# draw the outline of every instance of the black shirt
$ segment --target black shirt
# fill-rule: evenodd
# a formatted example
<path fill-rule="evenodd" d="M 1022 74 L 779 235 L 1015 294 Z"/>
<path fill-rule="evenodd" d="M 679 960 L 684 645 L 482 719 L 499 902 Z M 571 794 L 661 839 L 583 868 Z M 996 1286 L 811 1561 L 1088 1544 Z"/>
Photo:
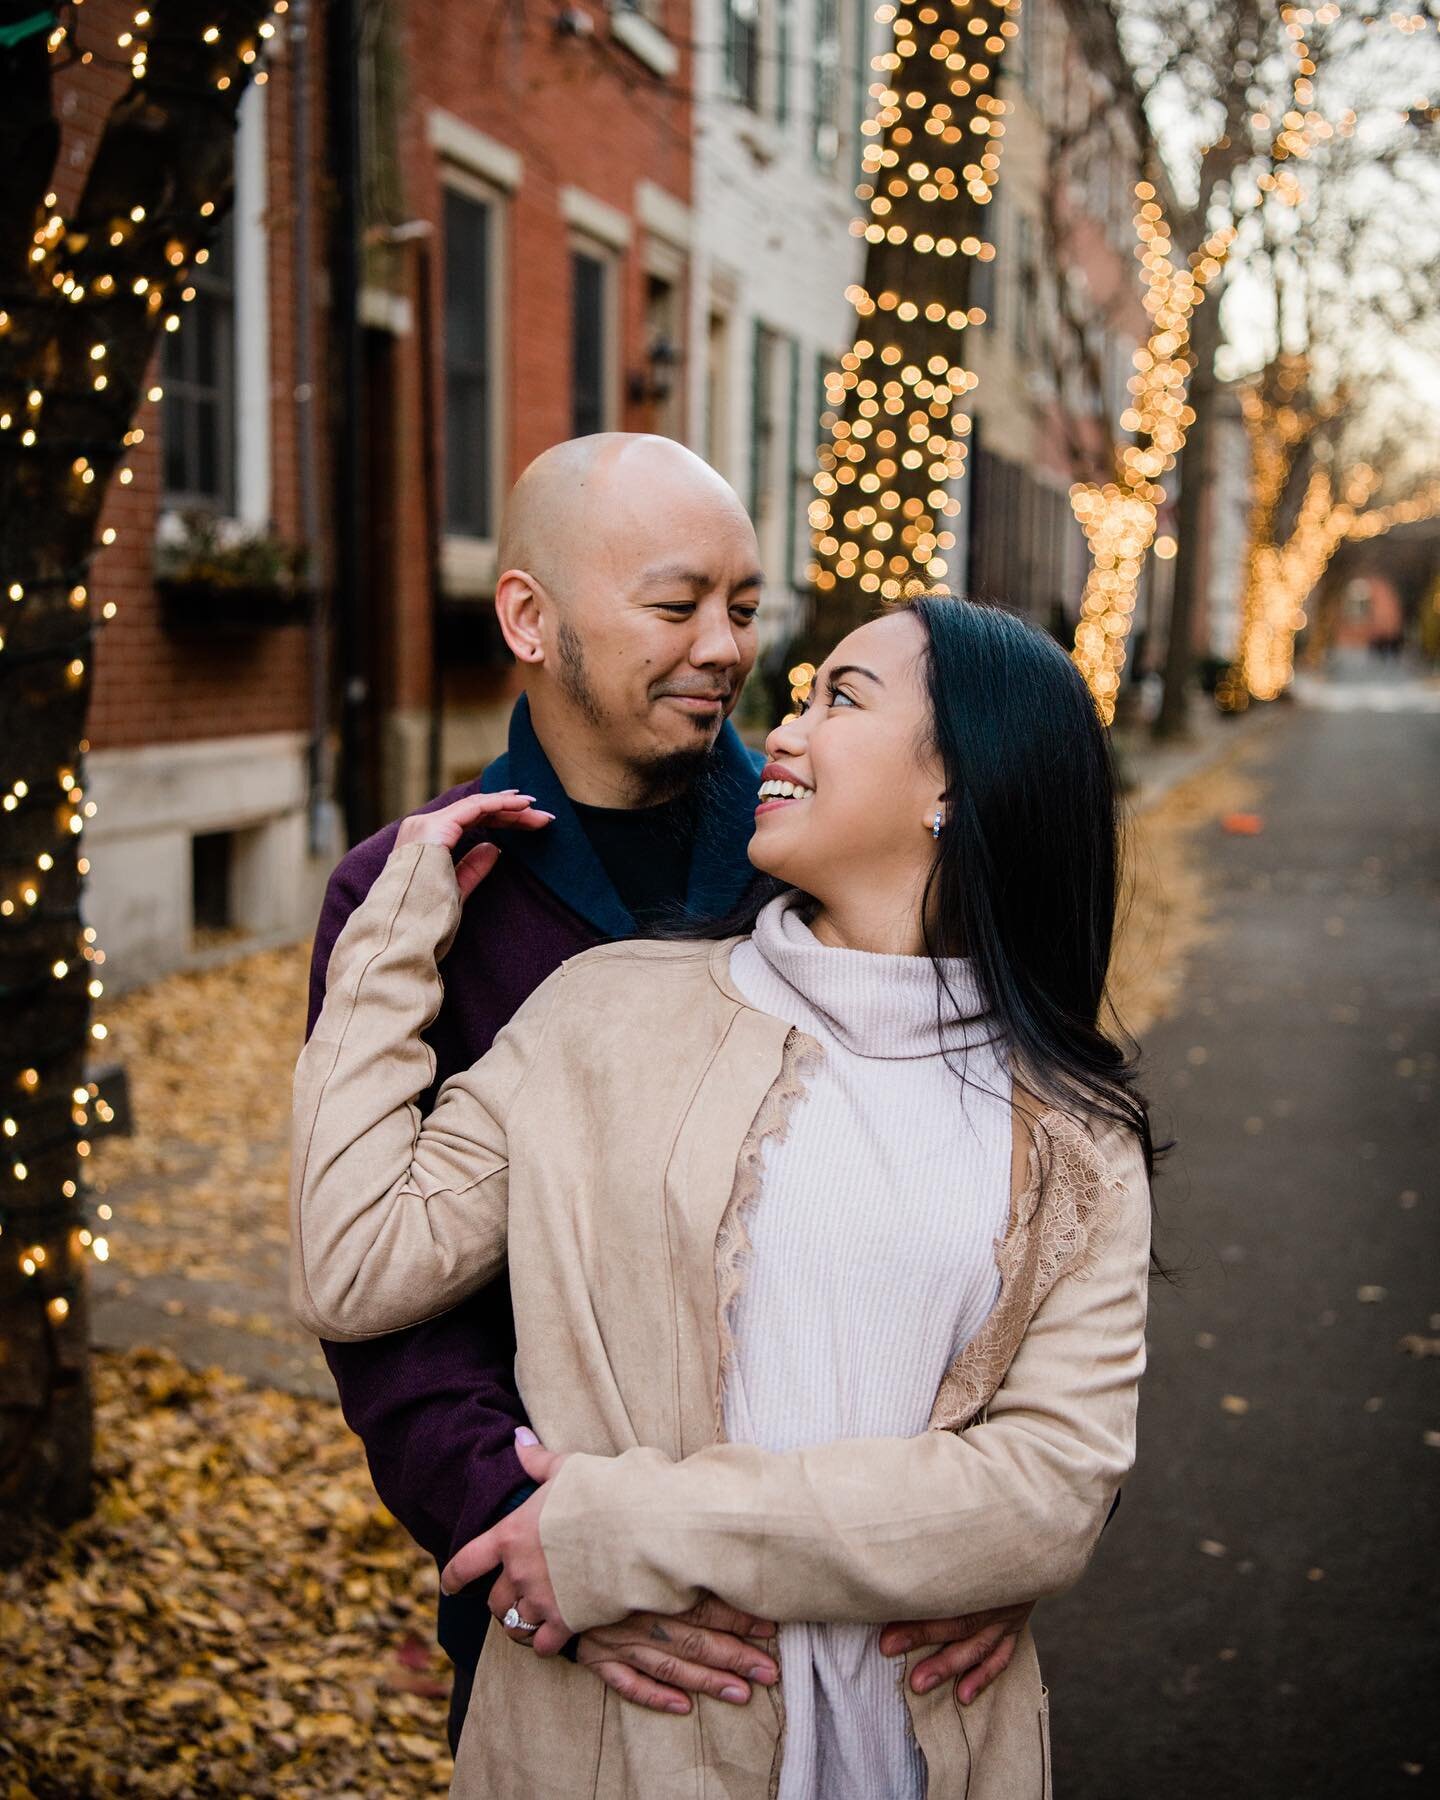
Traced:
<path fill-rule="evenodd" d="M 634 918 L 640 936 L 664 922 L 673 922 L 685 906 L 695 830 L 695 795 L 687 792 L 668 802 L 641 809 L 611 809 L 572 803 L 577 819 L 622 902 Z"/>

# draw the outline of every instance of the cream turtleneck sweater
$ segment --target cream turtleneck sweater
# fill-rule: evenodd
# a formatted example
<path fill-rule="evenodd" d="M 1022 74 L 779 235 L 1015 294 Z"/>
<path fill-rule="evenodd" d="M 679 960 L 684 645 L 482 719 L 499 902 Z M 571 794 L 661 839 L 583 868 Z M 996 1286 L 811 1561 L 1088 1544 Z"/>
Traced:
<path fill-rule="evenodd" d="M 752 935 L 732 952 L 731 977 L 746 1000 L 815 1037 L 825 1054 L 793 1112 L 785 1140 L 766 1142 L 760 1194 L 748 1215 L 744 1279 L 730 1320 L 735 1351 L 724 1394 L 729 1439 L 780 1451 L 849 1438 L 922 1434 L 943 1373 L 990 1313 L 999 1289 L 993 1246 L 1007 1224 L 1011 1149 L 1010 1076 L 986 1025 L 970 1021 L 982 1008 L 969 962 L 948 960 L 944 1030 L 935 969 L 928 959 L 826 947 L 804 925 L 795 893 L 766 906 Z M 882 1658 L 873 1626 L 799 1623 L 781 1626 L 780 1651 L 786 1729 L 779 1800 L 922 1800 L 926 1775 L 902 1694 L 904 1658 Z"/>

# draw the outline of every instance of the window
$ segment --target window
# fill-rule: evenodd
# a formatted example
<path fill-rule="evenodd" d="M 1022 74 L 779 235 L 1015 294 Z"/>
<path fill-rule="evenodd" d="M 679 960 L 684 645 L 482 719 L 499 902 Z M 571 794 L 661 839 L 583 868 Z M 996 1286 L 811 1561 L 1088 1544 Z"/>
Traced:
<path fill-rule="evenodd" d="M 235 439 L 236 435 L 234 213 L 227 215 L 208 260 L 194 268 L 191 280 L 196 292 L 179 331 L 166 335 L 162 352 L 164 476 L 167 501 L 174 506 L 202 507 L 231 517 L 235 511 Z"/>
<path fill-rule="evenodd" d="M 729 460 L 729 318 L 723 310 L 712 310 L 708 317 L 706 356 L 706 410 L 705 455 L 711 466 L 723 472 Z"/>
<path fill-rule="evenodd" d="M 645 340 L 651 405 L 650 430 L 679 439 L 683 414 L 684 381 L 683 322 L 681 274 L 679 265 L 669 265 L 663 270 L 651 266 L 645 277 Z M 653 246 L 651 256 L 662 255 L 663 246 Z"/>
<path fill-rule="evenodd" d="M 725 0 L 724 19 L 724 43 L 726 82 L 732 96 L 753 110 L 760 110 L 760 0 Z"/>
<path fill-rule="evenodd" d="M 493 481 L 494 475 L 493 410 L 495 403 L 492 334 L 494 205 L 490 201 L 452 186 L 444 191 L 444 357 L 445 528 L 452 535 L 488 540 L 494 533 Z"/>
<path fill-rule="evenodd" d="M 207 935 L 228 932 L 232 927 L 232 854 L 235 834 L 229 831 L 195 834 L 191 840 L 191 888 L 193 932 L 198 940 Z"/>
<path fill-rule="evenodd" d="M 780 334 L 757 321 L 754 331 L 752 367 L 750 510 L 758 532 L 762 532 L 762 554 L 764 549 L 763 527 L 773 517 L 776 423 L 775 415 L 777 350 L 782 341 Z"/>
<path fill-rule="evenodd" d="M 838 158 L 841 144 L 841 71 L 840 0 L 816 0 L 814 35 L 814 88 L 813 153 L 818 163 L 827 168 L 832 167 Z"/>
<path fill-rule="evenodd" d="M 794 46 L 792 11 L 792 0 L 776 0 L 775 117 L 777 124 L 783 128 L 789 122 L 791 107 L 791 68 Z"/>
<path fill-rule="evenodd" d="M 607 314 L 608 265 L 601 257 L 579 249 L 572 251 L 572 436 L 587 436 L 606 429 L 608 422 L 607 391 Z"/>
<path fill-rule="evenodd" d="M 801 456 L 799 421 L 800 393 L 799 343 L 757 321 L 753 341 L 751 444 L 751 509 L 763 565 L 778 581 L 794 584 L 798 552 L 801 572 L 805 559 L 800 547 L 799 521 L 805 515 L 799 499 L 799 479 L 804 476 L 807 503 L 812 457 Z"/>

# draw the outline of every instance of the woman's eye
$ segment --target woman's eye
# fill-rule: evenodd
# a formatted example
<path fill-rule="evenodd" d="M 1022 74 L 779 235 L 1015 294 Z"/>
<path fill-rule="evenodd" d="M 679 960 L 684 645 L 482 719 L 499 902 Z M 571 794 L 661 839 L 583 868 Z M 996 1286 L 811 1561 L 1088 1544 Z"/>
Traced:
<path fill-rule="evenodd" d="M 836 706 L 843 701 L 847 706 L 855 707 L 857 703 L 845 690 L 838 688 L 831 691 L 830 704 L 832 708 Z"/>

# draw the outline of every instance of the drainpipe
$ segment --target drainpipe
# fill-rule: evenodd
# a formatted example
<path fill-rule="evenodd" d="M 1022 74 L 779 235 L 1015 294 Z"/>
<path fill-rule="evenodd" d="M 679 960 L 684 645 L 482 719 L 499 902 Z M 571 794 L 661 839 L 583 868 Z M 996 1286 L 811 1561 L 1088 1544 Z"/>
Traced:
<path fill-rule="evenodd" d="M 359 36 L 356 0 L 330 0 L 328 14 L 330 163 L 335 199 L 330 251 L 331 311 L 339 405 L 334 431 L 334 621 L 342 678 L 340 749 L 340 790 L 348 842 L 356 842 L 372 829 L 369 771 L 370 629 L 360 589 L 361 547 L 360 488 L 361 474 L 361 330 L 359 310 L 359 187 L 360 179 Z"/>
<path fill-rule="evenodd" d="M 301 538 L 307 558 L 307 579 L 313 592 L 310 631 L 310 735 L 307 758 L 307 822 L 310 855 L 333 855 L 333 761 L 330 743 L 330 613 L 327 558 L 320 534 L 315 427 L 313 244 L 311 111 L 310 0 L 295 0 L 290 13 L 293 263 L 297 493 Z"/>

